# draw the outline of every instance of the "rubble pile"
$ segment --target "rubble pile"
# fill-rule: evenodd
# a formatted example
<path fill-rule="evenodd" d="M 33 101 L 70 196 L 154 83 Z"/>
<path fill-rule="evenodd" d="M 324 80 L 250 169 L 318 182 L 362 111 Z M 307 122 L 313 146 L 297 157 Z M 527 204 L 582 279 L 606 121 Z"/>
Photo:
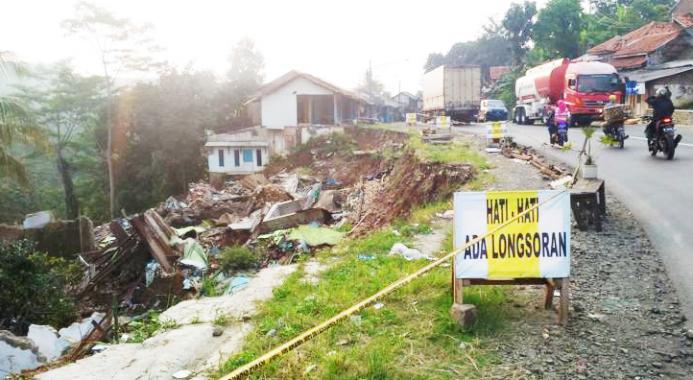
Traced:
<path fill-rule="evenodd" d="M 111 322 L 119 319 L 116 314 L 141 315 L 152 309 L 163 309 L 181 300 L 202 295 L 231 294 L 248 283 L 248 277 L 244 270 L 292 262 L 297 257 L 324 246 L 336 245 L 347 234 L 358 235 L 377 228 L 407 214 L 412 207 L 451 193 L 475 174 L 471 166 L 422 162 L 403 147 L 409 135 L 381 130 L 354 130 L 343 136 L 323 136 L 282 159 L 275 160 L 265 172 L 227 180 L 219 189 L 205 182 L 190 183 L 187 194 L 168 198 L 157 207 L 141 213 L 117 219 L 93 229 L 94 249 L 79 253 L 78 258 L 85 268 L 85 279 L 75 292 L 83 315 L 96 311 L 104 313 L 108 322 L 93 329 L 96 333 L 86 335 L 69 356 L 71 361 L 88 353 L 92 343 L 111 334 Z M 210 278 L 215 290 L 208 294 Z M 391 148 L 386 159 L 384 148 Z"/>

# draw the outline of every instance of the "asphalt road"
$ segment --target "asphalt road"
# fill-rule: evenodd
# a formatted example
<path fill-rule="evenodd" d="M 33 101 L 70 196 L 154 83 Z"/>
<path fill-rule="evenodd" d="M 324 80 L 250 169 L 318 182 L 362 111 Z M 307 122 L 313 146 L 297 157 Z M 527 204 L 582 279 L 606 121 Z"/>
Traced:
<path fill-rule="evenodd" d="M 668 161 L 659 153 L 657 157 L 651 157 L 647 149 L 643 132 L 644 125 L 626 126 L 626 133 L 630 135 L 623 150 L 605 146 L 598 141 L 602 133 L 598 131 L 592 141 L 592 154 L 598 165 L 598 176 L 606 181 L 606 188 L 626 204 L 645 229 L 650 239 L 661 254 L 667 270 L 677 290 L 688 325 L 693 327 L 693 127 L 677 128 L 677 133 L 683 134 L 683 138 L 677 149 L 674 160 Z M 574 167 L 577 163 L 577 151 L 564 151 L 548 146 L 548 133 L 545 126 L 522 126 L 508 123 L 508 133 L 520 144 L 532 146 L 547 157 L 562 161 Z M 575 150 L 581 148 L 584 136 L 579 128 L 570 128 L 568 138 Z M 474 124 L 470 126 L 455 127 L 455 131 L 479 134 L 486 132 L 486 125 Z M 633 279 L 633 286 L 639 286 L 637 279 Z"/>

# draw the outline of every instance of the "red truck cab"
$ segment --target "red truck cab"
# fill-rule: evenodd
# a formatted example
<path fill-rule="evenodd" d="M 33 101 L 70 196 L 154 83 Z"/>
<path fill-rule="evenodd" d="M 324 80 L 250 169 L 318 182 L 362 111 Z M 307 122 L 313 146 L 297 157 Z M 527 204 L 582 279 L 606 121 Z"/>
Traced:
<path fill-rule="evenodd" d="M 563 97 L 573 118 L 575 124 L 589 124 L 591 121 L 601 119 L 604 106 L 608 103 L 610 95 L 615 95 L 619 103 L 623 95 L 621 81 L 613 66 L 599 62 L 572 62 L 567 67 L 564 86 Z"/>

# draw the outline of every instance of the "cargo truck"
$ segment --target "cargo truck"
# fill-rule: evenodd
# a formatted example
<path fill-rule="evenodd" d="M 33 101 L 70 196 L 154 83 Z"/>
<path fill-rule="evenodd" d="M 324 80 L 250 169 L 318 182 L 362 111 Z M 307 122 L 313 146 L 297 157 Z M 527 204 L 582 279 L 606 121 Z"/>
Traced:
<path fill-rule="evenodd" d="M 616 95 L 618 102 L 622 98 L 621 82 L 615 68 L 610 64 L 599 62 L 572 62 L 568 59 L 558 59 L 527 70 L 526 75 L 517 79 L 515 90 L 517 101 L 514 111 L 514 121 L 518 124 L 532 124 L 537 120 L 541 120 L 545 125 L 551 108 L 559 100 L 564 100 L 571 114 L 571 125 L 587 125 L 593 121 L 602 119 L 603 108 L 608 101 L 610 95 Z"/>
<path fill-rule="evenodd" d="M 429 118 L 442 115 L 450 116 L 452 120 L 460 122 L 470 122 L 476 119 L 479 109 L 481 97 L 481 84 L 482 80 L 481 67 L 474 65 L 466 65 L 457 67 L 441 66 L 424 74 L 423 79 L 423 113 Z"/>

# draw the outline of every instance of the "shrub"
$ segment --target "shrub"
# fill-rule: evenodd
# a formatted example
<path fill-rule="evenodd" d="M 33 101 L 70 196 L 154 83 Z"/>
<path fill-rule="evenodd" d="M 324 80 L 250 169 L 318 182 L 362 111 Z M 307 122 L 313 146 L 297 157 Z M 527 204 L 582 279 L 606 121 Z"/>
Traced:
<path fill-rule="evenodd" d="M 222 270 L 226 272 L 230 271 L 234 271 L 252 269 L 257 267 L 259 263 L 259 259 L 249 248 L 242 246 L 231 246 L 222 251 L 219 256 L 219 264 Z"/>
<path fill-rule="evenodd" d="M 81 268 L 77 264 L 58 257 L 53 257 L 43 253 L 34 251 L 34 243 L 28 240 L 21 240 L 13 242 L 0 241 L 0 329 L 9 329 L 17 334 L 25 334 L 30 324 L 49 324 L 55 327 L 61 327 L 73 322 L 76 316 L 74 299 L 68 292 L 69 287 L 75 285 L 81 280 L 82 274 Z"/>

